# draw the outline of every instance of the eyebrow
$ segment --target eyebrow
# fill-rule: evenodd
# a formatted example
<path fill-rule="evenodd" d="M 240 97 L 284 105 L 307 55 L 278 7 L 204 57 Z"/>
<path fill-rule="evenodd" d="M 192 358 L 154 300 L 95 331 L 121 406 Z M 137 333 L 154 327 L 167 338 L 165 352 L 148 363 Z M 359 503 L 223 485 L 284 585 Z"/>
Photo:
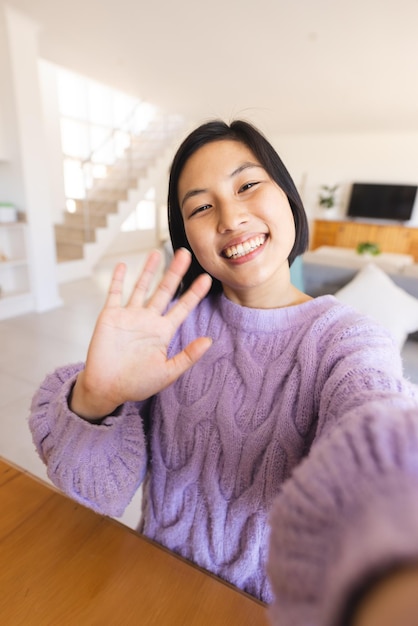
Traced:
<path fill-rule="evenodd" d="M 239 166 L 230 174 L 229 178 L 232 178 L 239 174 L 243 171 L 250 168 L 259 168 L 264 169 L 263 166 L 257 163 L 246 161 Z M 200 194 L 208 191 L 208 188 L 198 188 L 189 190 L 184 196 L 180 204 L 180 207 L 183 208 L 185 202 L 190 198 Z"/>

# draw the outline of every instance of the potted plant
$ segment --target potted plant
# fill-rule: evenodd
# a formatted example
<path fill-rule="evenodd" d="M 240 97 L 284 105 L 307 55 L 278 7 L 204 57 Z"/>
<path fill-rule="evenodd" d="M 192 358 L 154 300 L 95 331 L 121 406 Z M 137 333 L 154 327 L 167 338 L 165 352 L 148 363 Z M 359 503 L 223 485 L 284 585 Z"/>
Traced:
<path fill-rule="evenodd" d="M 338 189 L 339 185 L 330 186 L 322 185 L 320 189 L 319 200 L 319 206 L 326 209 L 332 209 L 336 204 L 336 193 Z"/>
<path fill-rule="evenodd" d="M 368 255 L 375 256 L 381 253 L 380 247 L 377 243 L 369 242 L 361 242 L 357 245 L 356 249 L 357 253 L 361 255 Z"/>

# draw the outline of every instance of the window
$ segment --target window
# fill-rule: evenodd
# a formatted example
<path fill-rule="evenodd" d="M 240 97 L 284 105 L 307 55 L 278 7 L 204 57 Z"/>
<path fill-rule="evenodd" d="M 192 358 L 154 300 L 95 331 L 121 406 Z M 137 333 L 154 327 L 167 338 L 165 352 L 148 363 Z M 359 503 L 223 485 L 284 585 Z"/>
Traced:
<path fill-rule="evenodd" d="M 139 230 L 152 230 L 156 228 L 156 207 L 155 196 L 156 198 L 155 188 L 150 188 L 147 192 L 144 199 L 138 203 L 135 209 L 123 223 L 121 227 L 121 231 L 125 232 Z"/>
<path fill-rule="evenodd" d="M 67 70 L 59 68 L 57 78 L 62 147 L 64 158 L 64 176 L 65 192 L 68 199 L 83 199 L 86 195 L 86 191 L 93 183 L 95 177 L 104 177 L 107 167 L 121 157 L 130 144 L 131 133 L 137 134 L 146 128 L 155 115 L 155 109 L 152 105 Z M 147 218 L 143 216 L 137 219 L 150 219 L 151 213 L 147 211 Z M 67 206 L 73 207 L 75 203 L 67 202 Z"/>

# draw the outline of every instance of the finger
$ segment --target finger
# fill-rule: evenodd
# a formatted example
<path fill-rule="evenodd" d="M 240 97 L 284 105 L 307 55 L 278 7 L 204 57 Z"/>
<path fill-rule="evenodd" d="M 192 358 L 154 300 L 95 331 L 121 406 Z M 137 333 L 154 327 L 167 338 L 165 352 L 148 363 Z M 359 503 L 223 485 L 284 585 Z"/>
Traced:
<path fill-rule="evenodd" d="M 161 255 L 158 250 L 154 250 L 149 254 L 139 277 L 135 284 L 134 288 L 128 301 L 128 305 L 140 305 L 142 306 L 153 281 L 161 261 Z"/>
<path fill-rule="evenodd" d="M 113 272 L 105 304 L 105 307 L 116 307 L 121 305 L 122 301 L 123 285 L 126 272 L 126 266 L 123 262 L 116 265 L 116 266 Z"/>
<path fill-rule="evenodd" d="M 175 252 L 174 257 L 158 286 L 155 292 L 150 299 L 148 303 L 148 307 L 155 310 L 160 313 L 164 311 L 175 294 L 191 262 L 191 254 L 186 248 L 180 248 Z"/>
<path fill-rule="evenodd" d="M 212 283 L 212 278 L 207 274 L 201 274 L 192 284 L 185 294 L 183 294 L 176 304 L 171 308 L 166 317 L 171 323 L 173 327 L 173 333 L 180 326 L 191 312 L 208 293 Z"/>
<path fill-rule="evenodd" d="M 179 353 L 170 359 L 167 363 L 169 367 L 169 373 L 167 385 L 171 384 L 174 382 L 200 359 L 212 345 L 212 339 L 208 337 L 201 337 L 194 340 Z"/>

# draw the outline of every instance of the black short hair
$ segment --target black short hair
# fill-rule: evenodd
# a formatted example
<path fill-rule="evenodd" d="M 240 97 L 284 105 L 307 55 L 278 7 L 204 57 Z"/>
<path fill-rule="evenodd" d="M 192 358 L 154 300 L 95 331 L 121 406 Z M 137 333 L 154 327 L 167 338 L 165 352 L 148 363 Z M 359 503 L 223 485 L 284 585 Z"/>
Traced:
<path fill-rule="evenodd" d="M 192 254 L 192 263 L 182 282 L 179 293 L 186 291 L 196 277 L 205 271 L 198 262 L 191 249 L 185 233 L 184 223 L 179 202 L 178 191 L 179 178 L 188 159 L 200 148 L 209 143 L 224 140 L 231 140 L 239 142 L 247 146 L 272 178 L 287 196 L 293 215 L 295 226 L 295 241 L 288 259 L 290 266 L 295 258 L 301 254 L 307 249 L 309 238 L 308 222 L 301 198 L 289 173 L 276 151 L 262 133 L 251 124 L 242 120 L 235 120 L 229 125 L 221 120 L 212 120 L 201 125 L 189 134 L 181 144 L 174 157 L 170 171 L 168 194 L 168 218 L 171 241 L 174 251 L 181 247 L 189 249 Z M 216 293 L 222 291 L 222 284 L 214 278 L 210 293 Z"/>

